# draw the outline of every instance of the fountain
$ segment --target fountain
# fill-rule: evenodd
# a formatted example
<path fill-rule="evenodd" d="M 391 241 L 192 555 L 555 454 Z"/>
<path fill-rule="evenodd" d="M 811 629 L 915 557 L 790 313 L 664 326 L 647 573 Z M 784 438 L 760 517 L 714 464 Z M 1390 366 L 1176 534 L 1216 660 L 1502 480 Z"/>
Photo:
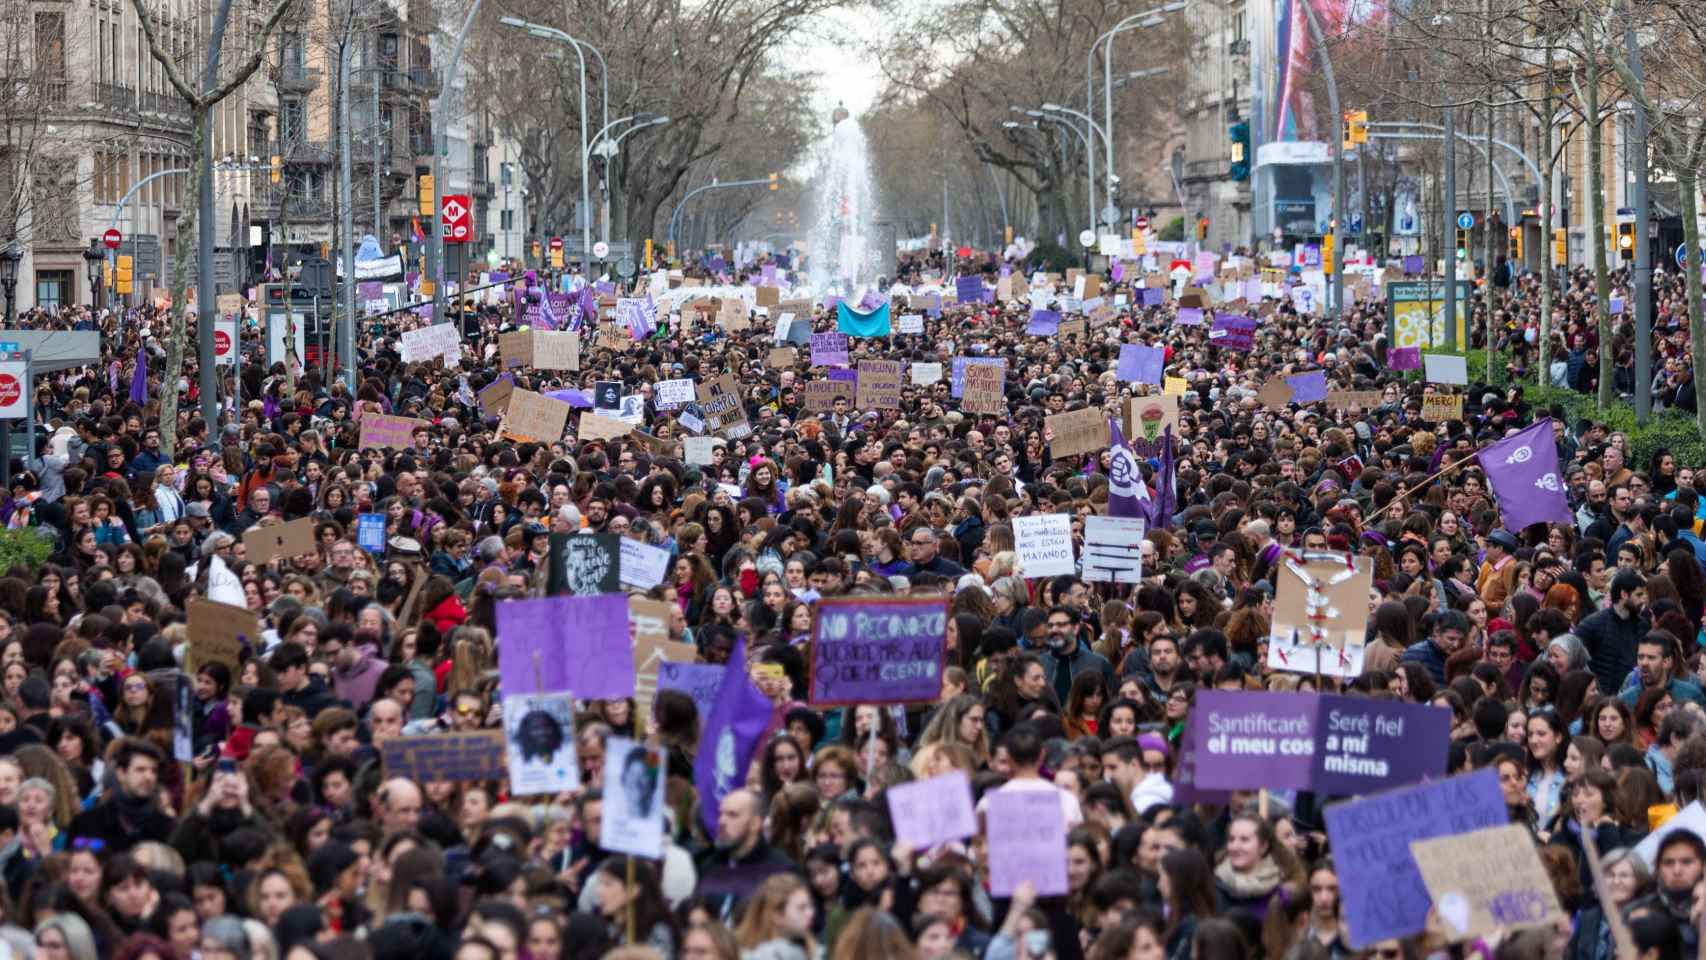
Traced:
<path fill-rule="evenodd" d="M 832 116 L 832 125 L 815 182 L 814 220 L 808 243 L 808 276 L 811 287 L 817 292 L 852 296 L 874 281 L 884 261 L 870 248 L 875 238 L 872 223 L 875 212 L 875 200 L 870 167 L 869 145 L 860 123 L 839 103 Z"/>

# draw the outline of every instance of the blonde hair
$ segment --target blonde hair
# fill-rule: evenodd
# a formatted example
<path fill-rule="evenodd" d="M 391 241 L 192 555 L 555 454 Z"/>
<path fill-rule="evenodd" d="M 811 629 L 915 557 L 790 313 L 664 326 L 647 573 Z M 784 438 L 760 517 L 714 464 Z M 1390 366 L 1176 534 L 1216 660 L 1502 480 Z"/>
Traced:
<path fill-rule="evenodd" d="M 750 899 L 735 931 L 736 939 L 743 950 L 751 950 L 766 942 L 783 935 L 776 923 L 776 918 L 784 909 L 789 898 L 797 892 L 810 892 L 804 880 L 794 874 L 776 874 L 766 879 Z M 816 955 L 816 945 L 808 935 L 806 953 L 807 957 Z"/>

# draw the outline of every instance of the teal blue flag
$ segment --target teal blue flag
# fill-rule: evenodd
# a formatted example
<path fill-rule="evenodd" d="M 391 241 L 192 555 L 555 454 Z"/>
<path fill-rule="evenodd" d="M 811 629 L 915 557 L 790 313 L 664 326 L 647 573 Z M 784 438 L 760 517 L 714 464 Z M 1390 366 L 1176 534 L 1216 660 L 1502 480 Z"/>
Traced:
<path fill-rule="evenodd" d="M 872 337 L 877 336 L 887 336 L 891 334 L 890 304 L 885 303 L 873 310 L 863 313 L 853 310 L 845 301 L 837 304 L 839 332 L 852 336 Z"/>

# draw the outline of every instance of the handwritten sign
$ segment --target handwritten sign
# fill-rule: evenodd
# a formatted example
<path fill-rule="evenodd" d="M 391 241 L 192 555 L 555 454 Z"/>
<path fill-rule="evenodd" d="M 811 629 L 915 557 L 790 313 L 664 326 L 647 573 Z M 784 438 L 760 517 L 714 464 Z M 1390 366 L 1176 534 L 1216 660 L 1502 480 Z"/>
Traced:
<path fill-rule="evenodd" d="M 695 382 L 690 378 L 683 378 L 660 381 L 656 383 L 656 393 L 658 402 L 666 404 L 685 404 L 694 402 L 696 398 Z"/>
<path fill-rule="evenodd" d="M 400 356 L 405 363 L 424 362 L 442 356 L 447 364 L 454 364 L 460 353 L 460 335 L 453 323 L 442 323 L 403 332 L 400 339 Z"/>
<path fill-rule="evenodd" d="M 1076 572 L 1071 533 L 1071 519 L 1069 515 L 1056 513 L 1015 517 L 1013 521 L 1019 564 L 1019 571 L 1025 578 L 1052 577 Z"/>
<path fill-rule="evenodd" d="M 585 411 L 581 416 L 577 428 L 577 438 L 582 441 L 618 439 L 629 434 L 633 429 L 632 425 L 620 418 Z"/>
<path fill-rule="evenodd" d="M 214 662 L 223 663 L 235 673 L 239 670 L 241 652 L 246 644 L 257 651 L 261 643 L 261 631 L 255 614 L 246 608 L 192 597 L 187 604 L 189 644 L 189 655 L 186 659 L 185 670 L 192 675 L 202 665 Z"/>
<path fill-rule="evenodd" d="M 1427 422 L 1443 422 L 1463 419 L 1464 396 L 1460 394 L 1435 394 L 1424 395 L 1422 410 L 1423 420 Z"/>
<path fill-rule="evenodd" d="M 473 730 L 394 738 L 386 741 L 382 749 L 383 768 L 387 778 L 407 778 L 417 783 L 481 781 L 503 779 L 506 775 L 505 733 L 501 730 Z"/>
<path fill-rule="evenodd" d="M 849 339 L 847 335 L 839 332 L 812 333 L 810 344 L 812 366 L 847 366 L 849 362 Z"/>
<path fill-rule="evenodd" d="M 511 394 L 516 389 L 514 379 L 504 375 L 480 390 L 476 395 L 477 402 L 483 415 L 489 417 L 501 416 L 506 412 Z"/>
<path fill-rule="evenodd" d="M 675 690 L 685 694 L 693 700 L 701 721 L 709 715 L 725 673 L 725 666 L 719 665 L 664 661 L 657 664 L 656 690 Z"/>
<path fill-rule="evenodd" d="M 506 370 L 521 367 L 529 367 L 533 365 L 534 339 L 533 333 L 530 329 L 500 334 L 498 339 L 501 368 Z"/>
<path fill-rule="evenodd" d="M 921 362 L 913 362 L 911 366 L 910 376 L 913 386 L 929 386 L 941 381 L 943 377 L 943 365 L 938 362 L 927 363 Z"/>
<path fill-rule="evenodd" d="M 871 703 L 911 703 L 932 701 L 940 695 L 945 653 L 946 600 L 921 598 L 877 600 L 849 597 L 820 600 L 814 612 L 809 701 L 813 706 Z"/>
<path fill-rule="evenodd" d="M 1010 897 L 1022 882 L 1030 880 L 1039 896 L 1062 895 L 1069 891 L 1066 860 L 1066 824 L 1060 800 L 1055 790 L 998 790 L 986 796 L 985 818 L 988 824 L 988 857 L 990 892 L 994 897 Z"/>
<path fill-rule="evenodd" d="M 863 409 L 899 409 L 901 396 L 902 363 L 898 361 L 860 360 L 858 366 L 858 373 L 856 389 L 857 406 Z"/>
<path fill-rule="evenodd" d="M 1440 917 L 1453 941 L 1460 941 L 1489 935 L 1498 929 L 1512 930 L 1545 925 L 1569 916 L 1562 909 L 1527 826 L 1509 823 L 1463 834 L 1411 841 L 1410 849 Z"/>
<path fill-rule="evenodd" d="M 571 408 L 569 404 L 528 390 L 514 389 L 510 396 L 503 423 L 503 436 L 525 441 L 554 442 L 561 440 Z"/>
<path fill-rule="evenodd" d="M 730 439 L 737 439 L 751 432 L 744 406 L 740 398 L 738 386 L 732 374 L 724 373 L 717 380 L 697 385 L 696 398 L 710 430 L 714 432 L 720 432 Z"/>
<path fill-rule="evenodd" d="M 258 565 L 263 565 L 276 559 L 287 559 L 314 552 L 317 548 L 315 533 L 316 521 L 308 516 L 284 523 L 254 527 L 244 532 L 243 541 L 248 562 Z"/>
<path fill-rule="evenodd" d="M 964 771 L 955 770 L 944 775 L 893 786 L 884 791 L 889 806 L 897 840 L 922 851 L 938 845 L 976 835 L 977 827 L 969 781 Z"/>
<path fill-rule="evenodd" d="M 628 536 L 620 539 L 619 579 L 622 585 L 631 589 L 648 590 L 660 584 L 666 575 L 671 556 L 667 549 L 650 545 Z"/>
<path fill-rule="evenodd" d="M 1006 411 L 1006 402 L 1004 394 L 1005 365 L 978 363 L 964 366 L 963 393 L 960 406 L 964 412 L 979 414 L 1000 414 Z"/>
<path fill-rule="evenodd" d="M 1355 409 L 1367 411 L 1379 407 L 1383 402 L 1383 392 L 1378 390 L 1355 391 L 1345 390 L 1328 391 L 1326 399 L 1329 411 L 1337 412 Z"/>
<path fill-rule="evenodd" d="M 1100 409 L 1093 408 L 1067 412 L 1046 417 L 1045 424 L 1052 433 L 1050 452 L 1056 460 L 1076 457 L 1106 449 L 1109 443 L 1108 419 Z"/>
<path fill-rule="evenodd" d="M 414 418 L 372 413 L 367 413 L 361 418 L 359 449 L 406 449 L 413 445 L 413 434 L 416 429 L 430 426 L 430 421 Z"/>
<path fill-rule="evenodd" d="M 899 317 L 898 331 L 903 334 L 924 334 L 924 329 L 923 315 L 919 314 L 904 314 Z"/>
<path fill-rule="evenodd" d="M 550 538 L 547 593 L 553 595 L 565 592 L 579 595 L 610 594 L 620 590 L 619 564 L 620 560 L 619 538 L 612 534 L 578 533 L 553 533 Z"/>
<path fill-rule="evenodd" d="M 810 380 L 801 387 L 801 399 L 807 411 L 821 413 L 832 412 L 835 400 L 844 399 L 851 403 L 854 397 L 854 384 L 845 380 Z"/>
<path fill-rule="evenodd" d="M 769 350 L 766 359 L 766 366 L 771 369 L 788 369 L 794 367 L 798 359 L 797 349 L 793 347 L 778 347 Z"/>
<path fill-rule="evenodd" d="M 540 370 L 578 371 L 580 367 L 581 342 L 579 333 L 575 331 L 549 332 L 544 331 L 533 331 L 532 362 L 533 367 Z"/>

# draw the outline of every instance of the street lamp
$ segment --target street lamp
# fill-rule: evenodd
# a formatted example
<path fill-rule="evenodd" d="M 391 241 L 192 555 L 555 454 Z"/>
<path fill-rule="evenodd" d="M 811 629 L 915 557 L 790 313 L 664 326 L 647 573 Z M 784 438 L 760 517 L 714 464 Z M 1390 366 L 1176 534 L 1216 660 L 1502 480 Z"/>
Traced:
<path fill-rule="evenodd" d="M 82 254 L 85 264 L 91 292 L 90 308 L 93 312 L 98 306 L 103 267 L 106 257 L 101 238 L 95 238 L 90 241 L 89 247 Z"/>
<path fill-rule="evenodd" d="M 13 238 L 0 251 L 0 287 L 3 287 L 6 304 L 5 319 L 7 327 L 12 327 L 15 317 L 15 291 L 19 267 L 24 256 L 23 247 Z"/>
<path fill-rule="evenodd" d="M 499 20 L 502 25 L 522 30 L 530 37 L 557 41 L 573 48 L 577 56 L 579 77 L 580 155 L 584 158 L 588 152 L 587 123 L 587 85 L 585 56 L 582 42 L 565 32 L 507 15 Z M 589 181 L 587 165 L 584 161 L 580 164 L 582 243 L 581 262 L 584 276 L 591 276 L 591 226 Z M 592 49 L 590 45 L 583 45 L 588 49 Z"/>

